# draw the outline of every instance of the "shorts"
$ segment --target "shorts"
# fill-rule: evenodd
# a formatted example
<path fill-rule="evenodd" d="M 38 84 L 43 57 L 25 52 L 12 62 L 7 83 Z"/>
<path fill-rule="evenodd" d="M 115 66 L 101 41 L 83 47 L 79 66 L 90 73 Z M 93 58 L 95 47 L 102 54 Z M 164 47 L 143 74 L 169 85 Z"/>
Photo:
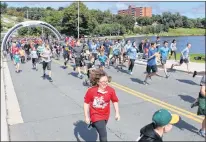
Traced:
<path fill-rule="evenodd" d="M 161 59 L 161 64 L 164 65 L 165 65 L 167 60 L 163 59 Z"/>
<path fill-rule="evenodd" d="M 14 61 L 16 66 L 18 64 L 20 63 L 20 60 L 16 60 Z"/>
<path fill-rule="evenodd" d="M 100 67 L 105 67 L 105 62 L 100 62 Z"/>
<path fill-rule="evenodd" d="M 70 55 L 69 54 L 63 54 L 64 61 L 66 59 L 68 59 L 69 61 Z"/>
<path fill-rule="evenodd" d="M 85 66 L 85 64 L 82 58 L 75 58 L 75 61 L 76 67 L 81 67 Z"/>
<path fill-rule="evenodd" d="M 180 60 L 180 64 L 184 63 L 188 64 L 186 63 L 189 63 L 189 61 L 190 60 L 181 58 Z"/>
<path fill-rule="evenodd" d="M 38 60 L 37 58 L 32 58 L 32 64 L 36 64 Z"/>
<path fill-rule="evenodd" d="M 98 57 L 96 56 L 99 54 L 95 53 L 92 53 L 92 57 L 93 56 L 96 61 Z"/>
<path fill-rule="evenodd" d="M 152 70 L 152 73 L 156 73 L 157 71 L 157 65 L 151 65 L 153 66 L 147 65 L 146 70 L 148 74 L 151 73 Z"/>
<path fill-rule="evenodd" d="M 43 63 L 43 69 L 44 71 L 47 67 L 47 70 L 51 70 L 51 62 L 52 61 L 48 62 L 43 61 L 42 65 Z"/>

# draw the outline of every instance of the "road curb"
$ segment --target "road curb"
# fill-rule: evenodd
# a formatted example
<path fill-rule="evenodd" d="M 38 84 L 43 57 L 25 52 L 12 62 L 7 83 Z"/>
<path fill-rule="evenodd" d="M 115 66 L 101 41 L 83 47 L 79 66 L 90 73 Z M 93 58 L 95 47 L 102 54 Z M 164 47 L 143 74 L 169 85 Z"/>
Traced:
<path fill-rule="evenodd" d="M 4 82 L 3 69 L 4 69 L 2 56 L 1 54 L 1 141 L 9 141 L 9 133 L 7 118 L 7 110 L 6 101 L 5 86 Z"/>

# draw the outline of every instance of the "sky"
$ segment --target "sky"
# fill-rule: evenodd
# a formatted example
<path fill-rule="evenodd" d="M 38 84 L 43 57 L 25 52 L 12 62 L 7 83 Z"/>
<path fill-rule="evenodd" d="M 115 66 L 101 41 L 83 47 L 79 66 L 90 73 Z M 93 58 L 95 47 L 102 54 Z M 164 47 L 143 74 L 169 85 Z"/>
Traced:
<path fill-rule="evenodd" d="M 162 2 L 164 1 L 158 2 L 116 2 L 112 2 L 106 1 L 108 2 L 82 2 L 90 9 L 98 9 L 102 11 L 104 11 L 109 9 L 113 14 L 117 14 L 117 12 L 118 10 L 127 9 L 129 5 L 132 5 L 138 7 L 142 6 L 142 7 L 146 6 L 147 7 L 152 7 L 152 14 L 161 14 L 162 12 L 169 11 L 173 13 L 174 12 L 178 12 L 182 15 L 186 16 L 190 18 L 205 18 L 205 2 L 191 2 L 193 1 L 187 2 L 177 2 L 179 1 L 173 2 Z M 26 6 L 31 7 L 42 7 L 46 8 L 47 7 L 51 7 L 57 9 L 60 7 L 65 7 L 69 6 L 72 2 L 38 2 L 40 1 L 34 2 L 21 2 L 15 1 L 17 2 L 7 2 L 8 6 L 11 7 L 22 7 Z"/>

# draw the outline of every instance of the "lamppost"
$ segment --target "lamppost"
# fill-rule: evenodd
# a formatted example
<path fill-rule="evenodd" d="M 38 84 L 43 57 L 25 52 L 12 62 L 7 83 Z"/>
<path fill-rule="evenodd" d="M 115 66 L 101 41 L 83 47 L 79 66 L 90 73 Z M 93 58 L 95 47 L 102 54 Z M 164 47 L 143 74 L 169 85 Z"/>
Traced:
<path fill-rule="evenodd" d="M 78 2 L 78 40 L 79 38 L 79 0 Z"/>

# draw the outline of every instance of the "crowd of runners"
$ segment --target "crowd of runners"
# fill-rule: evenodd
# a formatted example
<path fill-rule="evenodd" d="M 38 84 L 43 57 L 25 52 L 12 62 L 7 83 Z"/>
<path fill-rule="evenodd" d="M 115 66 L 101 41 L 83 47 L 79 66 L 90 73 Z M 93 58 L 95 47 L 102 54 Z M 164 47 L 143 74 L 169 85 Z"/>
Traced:
<path fill-rule="evenodd" d="M 176 59 L 177 46 L 174 38 L 169 47 L 168 41 L 160 41 L 160 37 L 157 37 L 156 41 L 151 42 L 147 39 L 141 41 L 138 46 L 135 41 L 125 40 L 94 39 L 87 39 L 83 38 L 79 39 L 75 39 L 71 37 L 66 37 L 63 42 L 52 40 L 45 40 L 38 38 L 11 39 L 8 43 L 7 47 L 7 51 L 16 68 L 16 72 L 19 73 L 21 68 L 20 64 L 23 64 L 28 62 L 32 62 L 32 66 L 37 72 L 40 64 L 42 64 L 44 79 L 46 76 L 46 68 L 48 71 L 49 82 L 53 82 L 51 69 L 52 59 L 60 60 L 62 56 L 64 60 L 64 68 L 67 68 L 68 64 L 74 64 L 73 70 L 77 72 L 80 79 L 86 78 L 85 79 L 84 83 L 90 87 L 85 96 L 84 106 L 85 116 L 85 122 L 91 126 L 96 128 L 99 134 L 100 141 L 107 141 L 106 125 L 109 118 L 110 110 L 110 100 L 113 102 L 116 114 L 115 119 L 120 121 L 120 117 L 117 97 L 114 89 L 107 85 L 111 81 L 112 77 L 107 75 L 105 68 L 110 69 L 111 65 L 118 71 L 126 67 L 129 75 L 133 73 L 135 62 L 139 57 L 143 59 L 147 60 L 146 73 L 147 71 L 143 84 L 148 85 L 147 80 L 154 76 L 164 77 L 158 74 L 158 67 L 161 66 L 164 70 L 165 78 L 169 78 L 169 75 L 167 71 L 167 61 L 174 53 L 175 61 Z M 138 139 L 138 141 L 162 141 L 163 134 L 171 130 L 173 124 L 177 123 L 179 119 L 179 116 L 173 115 L 167 110 L 161 109 L 156 112 L 152 117 L 153 122 L 140 130 L 141 135 Z M 189 42 L 181 53 L 180 61 L 172 65 L 171 69 L 184 63 L 187 64 L 188 73 L 193 74 L 193 77 L 198 74 L 204 75 L 201 82 L 201 86 L 198 99 L 193 103 L 191 107 L 198 106 L 198 115 L 206 116 L 205 101 L 206 98 L 205 93 L 205 72 L 198 73 L 198 72 L 191 73 L 189 69 L 189 52 L 192 45 Z M 205 118 L 199 133 L 201 136 L 205 137 Z"/>

